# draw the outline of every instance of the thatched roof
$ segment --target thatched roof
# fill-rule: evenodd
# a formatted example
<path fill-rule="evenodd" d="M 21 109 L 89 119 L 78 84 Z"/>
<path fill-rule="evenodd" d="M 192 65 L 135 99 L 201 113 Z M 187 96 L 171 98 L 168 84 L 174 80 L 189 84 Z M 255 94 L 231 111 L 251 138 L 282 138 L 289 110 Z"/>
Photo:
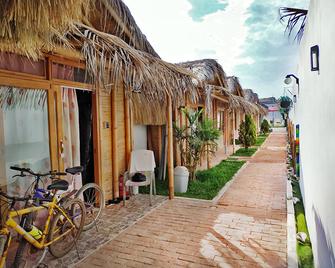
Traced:
<path fill-rule="evenodd" d="M 164 102 L 167 93 L 175 100 L 182 100 L 184 93 L 195 94 L 192 81 L 194 77 L 190 72 L 178 66 L 160 60 L 146 39 L 137 26 L 127 7 L 119 0 L 51 0 L 29 1 L 10 1 L 2 0 L 0 4 L 0 21 L 2 26 L 0 30 L 0 51 L 12 52 L 24 55 L 36 60 L 45 53 L 59 53 L 68 56 L 79 57 L 85 61 L 87 70 L 97 88 L 104 88 L 108 91 L 122 82 L 129 95 L 132 90 L 141 90 L 141 95 L 150 101 L 154 99 Z M 133 45 L 140 50 L 137 50 L 129 45 Z"/>
<path fill-rule="evenodd" d="M 222 67 L 216 60 L 212 59 L 201 59 L 203 60 L 198 60 L 179 63 L 177 65 L 186 69 L 190 70 L 198 79 L 201 83 L 217 86 L 223 87 L 227 88 L 227 84 L 226 75 Z M 202 85 L 197 85 L 200 86 Z"/>
<path fill-rule="evenodd" d="M 259 101 L 258 94 L 256 93 L 251 89 L 244 89 L 244 95 L 245 99 L 249 101 L 250 102 L 255 103 L 259 103 Z"/>
<path fill-rule="evenodd" d="M 239 81 L 239 78 L 235 76 L 228 76 L 227 79 L 228 89 L 232 94 L 237 95 L 243 97 L 244 97 L 244 95 L 242 87 Z"/>

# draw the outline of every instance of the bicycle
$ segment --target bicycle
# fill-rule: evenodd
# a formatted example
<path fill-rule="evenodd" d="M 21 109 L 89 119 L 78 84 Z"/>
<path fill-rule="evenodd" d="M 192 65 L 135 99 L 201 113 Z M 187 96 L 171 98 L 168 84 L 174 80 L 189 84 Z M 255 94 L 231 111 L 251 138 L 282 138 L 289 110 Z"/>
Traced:
<path fill-rule="evenodd" d="M 82 186 L 79 190 L 75 190 L 75 198 L 79 198 L 82 199 L 85 205 L 86 213 L 85 221 L 83 229 L 85 231 L 91 229 L 95 225 L 97 229 L 97 222 L 100 216 L 105 204 L 104 194 L 101 187 L 94 183 L 89 183 Z M 77 167 L 65 168 L 65 172 L 74 176 L 83 172 L 83 166 L 75 166 Z"/>
<path fill-rule="evenodd" d="M 34 186 L 34 196 L 18 197 L 14 196 L 10 196 L 0 190 L 0 199 L 3 203 L 8 205 L 1 215 L 0 230 L 0 268 L 4 267 L 9 247 L 12 239 L 10 231 L 12 229 L 25 239 L 21 241 L 15 257 L 14 266 L 20 266 L 23 256 L 24 246 L 20 247 L 21 243 L 26 245 L 28 243 L 36 248 L 45 250 L 39 263 L 40 264 L 45 256 L 47 247 L 51 254 L 57 258 L 61 257 L 68 253 L 76 244 L 84 225 L 86 213 L 83 201 L 77 198 L 69 198 L 69 194 L 62 196 L 56 194 L 58 190 L 66 191 L 69 185 L 67 181 L 59 179 L 56 180 L 47 187 L 47 191 L 39 189 L 38 186 L 41 177 L 49 176 L 64 175 L 64 173 L 58 172 L 49 172 L 45 174 L 35 173 L 29 169 L 23 168 L 11 167 L 11 169 L 22 172 L 18 176 L 25 177 L 27 173 L 34 176 L 36 179 Z M 48 214 L 43 232 L 33 225 L 33 214 L 44 209 L 48 209 Z M 18 201 L 26 202 L 25 208 L 16 210 L 14 207 Z M 13 219 L 22 217 L 19 224 Z M 70 240 L 67 243 L 66 239 Z"/>

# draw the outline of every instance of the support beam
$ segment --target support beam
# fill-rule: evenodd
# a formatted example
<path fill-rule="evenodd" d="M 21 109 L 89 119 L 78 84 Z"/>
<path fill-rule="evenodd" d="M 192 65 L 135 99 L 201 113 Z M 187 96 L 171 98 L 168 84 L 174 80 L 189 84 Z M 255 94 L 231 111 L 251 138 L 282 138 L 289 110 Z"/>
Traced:
<path fill-rule="evenodd" d="M 126 161 L 125 166 L 127 170 L 127 168 L 129 164 L 131 151 L 132 147 L 131 149 L 131 128 L 130 123 L 131 125 L 130 114 L 130 102 L 129 98 L 125 92 L 124 97 L 124 101 L 125 119 L 125 151 L 126 155 L 125 160 Z"/>
<path fill-rule="evenodd" d="M 171 97 L 167 95 L 167 133 L 168 139 L 167 156 L 168 172 L 169 192 L 169 199 L 173 199 L 174 197 L 174 176 L 173 155 L 173 136 L 172 115 L 172 104 Z"/>
<path fill-rule="evenodd" d="M 111 111 L 112 113 L 111 118 L 112 116 L 112 171 L 113 191 L 113 198 L 115 199 L 119 197 L 119 185 L 118 181 L 119 171 L 118 166 L 117 151 L 117 139 L 118 141 L 117 132 L 117 109 L 116 94 L 116 90 L 118 89 L 113 89 L 111 95 L 112 107 Z"/>
<path fill-rule="evenodd" d="M 235 122 L 236 124 L 235 115 L 235 111 L 234 109 L 232 113 L 233 119 L 233 131 L 232 129 L 233 133 L 233 153 L 235 153 L 235 134 L 236 126 Z"/>
<path fill-rule="evenodd" d="M 225 150 L 225 154 L 228 154 L 228 146 L 229 142 L 228 144 L 229 138 L 229 130 L 228 128 L 229 124 L 228 119 L 229 121 L 229 114 L 228 116 L 229 111 L 228 108 L 225 108 L 224 113 L 224 138 Z"/>

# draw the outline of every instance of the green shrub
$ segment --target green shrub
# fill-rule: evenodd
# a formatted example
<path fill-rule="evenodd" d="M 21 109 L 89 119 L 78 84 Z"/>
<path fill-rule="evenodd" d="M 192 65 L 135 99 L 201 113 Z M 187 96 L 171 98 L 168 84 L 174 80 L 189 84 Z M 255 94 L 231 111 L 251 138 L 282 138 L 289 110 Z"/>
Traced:
<path fill-rule="evenodd" d="M 246 149 L 255 144 L 256 142 L 256 126 L 254 121 L 250 115 L 246 115 L 245 120 L 246 121 L 242 121 L 239 128 L 239 139 L 241 143 L 244 147 Z"/>
<path fill-rule="evenodd" d="M 264 118 L 261 124 L 261 133 L 264 134 L 268 134 L 270 131 L 270 126 L 269 122 L 265 119 Z"/>

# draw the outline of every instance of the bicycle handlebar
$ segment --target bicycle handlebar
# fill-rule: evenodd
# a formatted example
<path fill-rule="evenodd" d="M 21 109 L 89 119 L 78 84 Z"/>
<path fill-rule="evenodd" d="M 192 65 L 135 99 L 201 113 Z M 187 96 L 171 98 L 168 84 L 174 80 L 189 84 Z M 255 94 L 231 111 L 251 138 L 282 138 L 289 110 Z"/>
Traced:
<path fill-rule="evenodd" d="M 14 166 L 12 166 L 9 168 L 16 171 L 20 171 L 21 173 L 20 175 L 16 175 L 14 176 L 19 176 L 23 177 L 26 175 L 23 173 L 27 173 L 36 177 L 52 176 L 64 176 L 68 174 L 64 172 L 59 172 L 55 170 L 54 171 L 50 171 L 46 173 L 37 173 L 33 172 L 30 168 L 22 168 Z"/>

